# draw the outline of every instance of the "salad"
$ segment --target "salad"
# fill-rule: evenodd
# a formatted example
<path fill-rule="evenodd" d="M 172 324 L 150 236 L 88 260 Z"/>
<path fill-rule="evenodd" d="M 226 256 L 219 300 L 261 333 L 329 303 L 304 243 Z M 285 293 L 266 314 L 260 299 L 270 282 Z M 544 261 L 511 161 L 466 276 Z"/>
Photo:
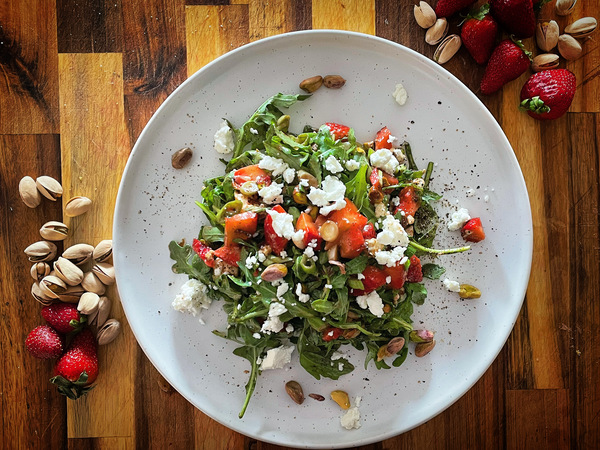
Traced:
<path fill-rule="evenodd" d="M 433 244 L 440 221 L 433 205 L 442 197 L 430 189 L 433 161 L 420 169 L 407 142 L 398 142 L 386 126 L 381 129 L 370 143 L 359 144 L 351 127 L 328 122 L 317 129 L 307 126 L 298 135 L 289 131 L 290 117 L 281 110 L 311 96 L 277 94 L 264 102 L 240 129 L 226 122 L 215 138 L 229 144 L 233 154 L 222 175 L 205 181 L 198 204 L 210 223 L 202 226 L 192 244 L 170 242 L 170 252 L 175 272 L 188 275 L 207 301 L 221 300 L 227 316 L 227 329 L 212 332 L 241 345 L 233 353 L 250 361 L 251 369 L 240 417 L 244 415 L 261 371 L 281 367 L 289 362 L 292 352 L 297 351 L 301 366 L 317 379 L 324 377 L 335 379 L 354 370 L 354 365 L 338 350 L 348 344 L 365 353 L 364 365 L 384 369 L 401 366 L 407 357 L 409 342 L 434 344 L 432 332 L 413 329 L 411 317 L 414 306 L 423 304 L 427 296 L 423 278 L 438 279 L 446 271 L 441 265 L 421 262 L 422 257 L 468 251 L 470 246 L 448 249 L 434 249 Z M 485 237 L 480 223 L 471 223 L 474 219 L 461 223 L 464 240 L 475 242 Z"/>

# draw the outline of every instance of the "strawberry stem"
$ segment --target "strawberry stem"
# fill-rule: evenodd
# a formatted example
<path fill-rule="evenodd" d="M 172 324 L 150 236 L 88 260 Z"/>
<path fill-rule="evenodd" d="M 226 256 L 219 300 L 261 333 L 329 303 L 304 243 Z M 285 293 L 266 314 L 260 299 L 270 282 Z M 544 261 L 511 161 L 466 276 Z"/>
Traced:
<path fill-rule="evenodd" d="M 56 385 L 59 392 L 67 397 L 72 400 L 76 400 L 91 390 L 95 386 L 85 386 L 88 379 L 88 375 L 86 371 L 83 371 L 77 381 L 73 382 L 59 375 L 56 376 L 50 379 L 51 383 Z"/>
<path fill-rule="evenodd" d="M 525 54 L 529 59 L 532 63 L 533 60 L 532 53 L 526 49 L 522 41 L 515 38 L 514 35 L 511 35 L 511 39 Z"/>
<path fill-rule="evenodd" d="M 519 108 L 523 111 L 531 111 L 535 113 L 540 114 L 548 113 L 551 108 L 542 101 L 538 95 L 529 99 L 526 99 L 521 102 Z"/>
<path fill-rule="evenodd" d="M 458 25 L 458 26 L 462 26 L 466 21 L 472 18 L 480 21 L 484 19 L 487 14 L 489 14 L 490 9 L 490 5 L 487 3 L 478 8 L 475 8 L 470 11 Z"/>

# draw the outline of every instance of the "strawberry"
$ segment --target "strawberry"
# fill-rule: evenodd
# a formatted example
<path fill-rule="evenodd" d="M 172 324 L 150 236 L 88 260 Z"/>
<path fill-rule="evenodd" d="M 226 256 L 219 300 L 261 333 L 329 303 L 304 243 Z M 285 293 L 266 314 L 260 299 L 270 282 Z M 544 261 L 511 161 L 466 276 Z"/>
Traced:
<path fill-rule="evenodd" d="M 85 323 L 86 318 L 79 313 L 76 305 L 67 303 L 56 303 L 42 307 L 41 314 L 45 321 L 57 331 L 66 334 L 78 329 Z"/>
<path fill-rule="evenodd" d="M 438 18 L 441 17 L 448 17 L 461 10 L 475 3 L 475 0 L 439 0 L 435 8 L 435 12 Z"/>
<path fill-rule="evenodd" d="M 215 267 L 214 252 L 211 247 L 208 246 L 204 240 L 193 239 L 192 248 L 204 262 L 207 266 L 213 268 Z"/>
<path fill-rule="evenodd" d="M 325 342 L 327 342 L 338 339 L 341 335 L 343 330 L 331 326 L 324 329 L 322 333 L 322 337 Z"/>
<path fill-rule="evenodd" d="M 527 111 L 530 116 L 536 119 L 543 120 L 555 119 L 561 116 L 569 109 L 575 93 L 576 87 L 576 78 L 574 74 L 568 70 L 564 69 L 557 69 L 555 70 L 547 70 L 541 71 L 532 75 L 522 88 L 520 96 L 521 100 L 521 109 Z"/>
<path fill-rule="evenodd" d="M 535 32 L 536 20 L 532 0 L 490 0 L 491 14 L 497 21 L 509 34 L 513 34 L 518 38 L 527 38 L 533 36 Z"/>
<path fill-rule="evenodd" d="M 29 333 L 25 341 L 25 346 L 32 356 L 42 359 L 47 359 L 56 358 L 62 354 L 63 350 L 63 344 L 61 336 L 51 327 L 47 325 L 43 325 L 35 328 Z"/>
<path fill-rule="evenodd" d="M 384 148 L 389 149 L 393 148 L 392 147 L 391 131 L 385 126 L 377 132 L 375 140 L 375 150 Z"/>
<path fill-rule="evenodd" d="M 76 335 L 67 351 L 57 362 L 54 369 L 54 376 L 50 381 L 58 386 L 59 392 L 71 399 L 76 399 L 90 390 L 90 385 L 97 379 L 99 368 L 97 354 L 97 344 L 96 339 L 90 329 L 86 328 L 77 335 Z"/>
<path fill-rule="evenodd" d="M 489 13 L 489 4 L 485 4 L 480 8 L 469 13 L 461 29 L 461 38 L 465 47 L 478 64 L 483 65 L 488 61 L 494 47 L 498 26 L 496 22 Z"/>
<path fill-rule="evenodd" d="M 493 52 L 486 67 L 480 86 L 481 93 L 486 94 L 491 94 L 499 90 L 507 83 L 517 78 L 527 70 L 531 61 L 531 53 L 525 50 L 521 41 L 513 41 L 508 39 L 499 43 Z"/>
<path fill-rule="evenodd" d="M 240 261 L 241 255 L 241 249 L 239 245 L 236 244 L 228 246 L 223 246 L 218 249 L 214 251 L 214 256 L 221 259 L 226 263 L 232 266 L 238 266 L 238 262 Z"/>
<path fill-rule="evenodd" d="M 468 221 L 461 229 L 461 235 L 465 241 L 474 242 L 479 242 L 485 239 L 485 233 L 480 218 L 473 218 Z"/>
<path fill-rule="evenodd" d="M 347 126 L 335 123 L 325 123 L 325 125 L 329 128 L 331 133 L 334 137 L 335 141 L 343 138 L 347 136 L 350 130 L 351 129 Z"/>
<path fill-rule="evenodd" d="M 421 282 L 423 279 L 422 267 L 420 259 L 416 255 L 410 256 L 410 265 L 407 271 L 406 276 L 406 281 L 411 282 Z"/>

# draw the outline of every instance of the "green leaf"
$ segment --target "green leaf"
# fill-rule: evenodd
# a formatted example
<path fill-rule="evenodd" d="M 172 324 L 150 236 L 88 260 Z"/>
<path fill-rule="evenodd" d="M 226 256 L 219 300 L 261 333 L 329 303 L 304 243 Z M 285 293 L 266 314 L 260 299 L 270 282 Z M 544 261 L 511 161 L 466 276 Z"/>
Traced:
<path fill-rule="evenodd" d="M 345 263 L 346 275 L 354 275 L 360 273 L 364 271 L 368 263 L 368 255 L 362 254 L 357 257 Z"/>
<path fill-rule="evenodd" d="M 172 268 L 175 273 L 186 274 L 191 277 L 199 280 L 205 284 L 209 284 L 210 269 L 195 253 L 190 245 L 181 246 L 175 241 L 169 242 L 170 258 L 176 262 L 172 267 Z"/>
<path fill-rule="evenodd" d="M 435 280 L 439 279 L 445 272 L 445 268 L 436 264 L 429 263 L 422 265 L 423 276 L 430 279 Z"/>
<path fill-rule="evenodd" d="M 346 183 L 346 196 L 353 202 L 363 215 L 364 215 L 370 220 L 375 220 L 376 217 L 368 196 L 369 186 L 367 179 L 367 171 L 369 167 L 367 164 L 363 164 L 352 179 Z"/>
<path fill-rule="evenodd" d="M 418 305 L 422 305 L 427 297 L 427 291 L 424 285 L 417 283 L 413 283 L 407 282 L 404 286 L 405 291 L 407 295 L 407 299 Z"/>

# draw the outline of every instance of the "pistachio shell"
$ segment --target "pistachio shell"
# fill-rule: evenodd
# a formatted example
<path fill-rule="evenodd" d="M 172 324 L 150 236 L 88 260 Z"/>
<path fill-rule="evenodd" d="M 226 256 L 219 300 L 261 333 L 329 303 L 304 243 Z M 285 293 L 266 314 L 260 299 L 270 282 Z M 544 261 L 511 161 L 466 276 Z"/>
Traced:
<path fill-rule="evenodd" d="M 597 26 L 597 20 L 593 17 L 584 17 L 567 26 L 563 31 L 577 39 L 586 37 L 592 34 L 596 30 Z"/>
<path fill-rule="evenodd" d="M 571 36 L 567 34 L 562 34 L 564 35 L 559 36 L 558 47 L 559 53 L 567 60 L 574 60 L 580 57 L 582 53 L 582 47 L 576 39 Z"/>
<path fill-rule="evenodd" d="M 50 304 L 53 302 L 52 298 L 45 294 L 42 290 L 39 283 L 35 281 L 32 285 L 31 292 L 32 296 L 39 302 L 43 305 L 45 306 Z"/>
<path fill-rule="evenodd" d="M 536 29 L 536 39 L 538 47 L 543 51 L 548 52 L 553 49 L 557 45 L 560 32 L 559 27 L 556 21 L 552 20 L 550 21 L 538 22 Z"/>
<path fill-rule="evenodd" d="M 93 272 L 103 284 L 108 286 L 113 284 L 115 281 L 115 275 L 114 268 L 111 264 L 105 263 L 98 263 L 93 266 L 92 270 Z"/>
<path fill-rule="evenodd" d="M 189 147 L 185 147 L 175 152 L 171 157 L 172 167 L 176 169 L 181 169 L 185 167 L 190 161 L 193 155 L 193 151 Z"/>
<path fill-rule="evenodd" d="M 49 265 L 50 264 L 48 264 L 44 262 L 39 262 L 34 264 L 33 264 L 30 270 L 30 273 L 33 279 L 39 282 L 41 279 L 50 274 L 51 269 Z"/>
<path fill-rule="evenodd" d="M 446 36 L 448 32 L 449 26 L 446 18 L 439 18 L 432 27 L 427 30 L 425 37 L 425 41 L 430 45 L 435 45 L 441 42 Z"/>
<path fill-rule="evenodd" d="M 88 244 L 77 244 L 68 248 L 63 252 L 62 256 L 77 265 L 81 265 L 90 260 L 93 253 L 94 247 Z"/>
<path fill-rule="evenodd" d="M 434 10 L 429 4 L 424 1 L 420 1 L 419 5 L 415 5 L 413 10 L 415 18 L 419 26 L 425 29 L 427 29 L 434 25 L 437 18 Z"/>
<path fill-rule="evenodd" d="M 91 208 L 92 202 L 89 198 L 82 196 L 77 196 L 70 199 L 65 206 L 65 214 L 69 217 L 75 217 L 85 213 Z"/>
<path fill-rule="evenodd" d="M 557 0 L 555 6 L 555 10 L 557 14 L 562 16 L 569 15 L 573 10 L 577 2 L 577 0 Z"/>
<path fill-rule="evenodd" d="M 97 333 L 97 337 L 98 345 L 105 345 L 113 341 L 117 337 L 120 332 L 121 326 L 119 321 L 115 319 L 110 319 L 103 324 L 99 329 Z"/>
<path fill-rule="evenodd" d="M 433 340 L 426 342 L 418 343 L 415 348 L 415 355 L 418 357 L 422 357 L 428 354 L 435 346 L 436 342 L 435 340 Z"/>
<path fill-rule="evenodd" d="M 58 296 L 66 291 L 67 287 L 63 280 L 57 277 L 52 275 L 48 275 L 41 280 L 40 285 L 41 290 L 46 296 L 54 299 L 58 299 Z"/>
<path fill-rule="evenodd" d="M 99 295 L 103 295 L 105 293 L 106 289 L 105 285 L 102 283 L 94 273 L 90 271 L 85 273 L 83 279 L 81 283 L 83 288 L 87 291 L 95 293 Z"/>
<path fill-rule="evenodd" d="M 40 193 L 37 188 L 35 180 L 34 181 L 32 177 L 26 176 L 20 180 L 19 185 L 19 193 L 22 200 L 28 208 L 34 208 L 38 206 L 41 201 L 41 197 Z"/>
<path fill-rule="evenodd" d="M 80 285 L 74 286 L 68 286 L 65 292 L 58 295 L 58 299 L 62 302 L 67 303 L 77 303 L 82 295 L 86 292 L 84 288 Z"/>
<path fill-rule="evenodd" d="M 79 300 L 77 308 L 79 312 L 88 316 L 97 313 L 99 306 L 99 302 L 100 298 L 97 294 L 90 292 L 86 292 L 82 294 Z"/>
<path fill-rule="evenodd" d="M 557 68 L 559 65 L 559 56 L 555 54 L 548 53 L 546 54 L 541 54 L 535 57 L 532 62 L 532 70 L 535 72 Z"/>
<path fill-rule="evenodd" d="M 55 244 L 51 242 L 47 241 L 39 241 L 34 243 L 27 247 L 24 251 L 28 257 L 29 261 L 34 262 L 44 262 L 52 260 L 56 256 L 57 248 Z"/>
<path fill-rule="evenodd" d="M 98 309 L 97 313 L 94 319 L 94 323 L 96 324 L 98 328 L 101 328 L 109 317 L 111 308 L 111 301 L 107 297 L 103 296 L 99 299 Z"/>
<path fill-rule="evenodd" d="M 42 226 L 40 230 L 40 234 L 42 238 L 51 241 L 60 241 L 64 240 L 67 236 L 68 232 L 68 227 L 64 223 L 56 221 L 49 221 Z"/>
<path fill-rule="evenodd" d="M 56 201 L 61 195 L 62 197 L 63 189 L 60 183 L 55 179 L 49 176 L 41 176 L 36 179 L 36 184 L 37 188 L 42 195 L 52 201 Z"/>
<path fill-rule="evenodd" d="M 440 43 L 433 56 L 434 61 L 438 62 L 441 65 L 447 62 L 457 53 L 460 48 L 462 44 L 461 38 L 458 35 L 454 34 L 447 37 Z"/>
<path fill-rule="evenodd" d="M 80 284 L 83 279 L 83 271 L 73 263 L 69 260 L 63 257 L 59 257 L 57 261 L 54 264 L 54 268 L 58 277 L 62 279 L 65 283 L 71 286 L 75 286 Z"/>
<path fill-rule="evenodd" d="M 112 254 L 112 240 L 103 240 L 94 248 L 93 255 L 93 260 L 97 262 L 106 262 L 111 258 Z"/>

